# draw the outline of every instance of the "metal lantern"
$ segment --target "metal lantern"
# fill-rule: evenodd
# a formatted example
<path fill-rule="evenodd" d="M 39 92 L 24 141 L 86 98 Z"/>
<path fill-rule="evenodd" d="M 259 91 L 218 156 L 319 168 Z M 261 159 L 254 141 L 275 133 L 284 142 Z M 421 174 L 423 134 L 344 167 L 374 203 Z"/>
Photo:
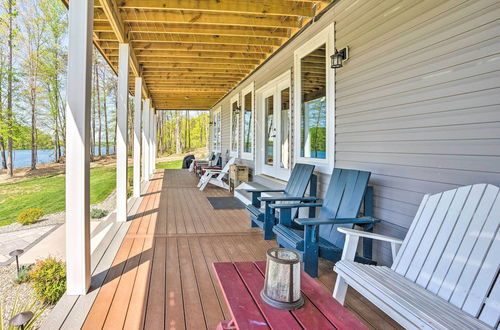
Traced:
<path fill-rule="evenodd" d="M 331 68 L 335 69 L 344 67 L 343 66 L 343 62 L 349 58 L 348 53 L 348 47 L 344 48 L 340 50 L 341 51 L 335 50 L 335 52 L 332 56 L 331 54 Z"/>
<path fill-rule="evenodd" d="M 294 251 L 282 248 L 272 248 L 267 251 L 267 263 L 264 287 L 261 292 L 261 296 L 264 301 L 271 306 L 279 309 L 290 310 L 294 310 L 300 308 L 305 303 L 300 289 L 300 256 Z"/>

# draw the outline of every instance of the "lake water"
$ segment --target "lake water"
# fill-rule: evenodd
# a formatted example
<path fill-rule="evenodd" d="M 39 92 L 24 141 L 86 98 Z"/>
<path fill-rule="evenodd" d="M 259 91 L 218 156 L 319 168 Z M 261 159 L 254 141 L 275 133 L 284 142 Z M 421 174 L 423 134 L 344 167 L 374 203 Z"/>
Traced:
<path fill-rule="evenodd" d="M 27 167 L 31 166 L 31 150 L 13 150 L 13 156 L 14 168 Z M 55 161 L 55 154 L 53 149 L 46 150 L 38 150 L 37 153 L 38 159 L 37 163 L 40 164 L 50 163 Z M 104 156 L 106 152 L 106 147 L 101 147 L 101 152 Z M 110 146 L 110 153 L 113 154 L 114 152 L 114 147 Z M 96 146 L 96 155 L 98 150 Z"/>

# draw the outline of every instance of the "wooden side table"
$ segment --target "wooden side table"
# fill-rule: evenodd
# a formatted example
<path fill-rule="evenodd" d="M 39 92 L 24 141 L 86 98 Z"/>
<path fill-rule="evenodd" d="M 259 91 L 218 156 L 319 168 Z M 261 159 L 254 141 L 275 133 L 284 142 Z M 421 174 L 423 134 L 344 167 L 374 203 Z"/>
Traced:
<path fill-rule="evenodd" d="M 293 311 L 279 310 L 268 305 L 261 299 L 260 294 L 264 284 L 264 278 L 266 263 L 262 262 L 240 262 L 234 263 L 228 262 L 214 263 L 213 266 L 231 313 L 232 321 L 222 321 L 217 328 L 221 330 L 226 329 L 313 329 L 368 329 L 355 316 L 333 298 L 330 293 L 323 288 L 313 279 L 305 273 L 301 271 L 301 289 L 304 296 L 305 302 L 303 307 Z"/>
<path fill-rule="evenodd" d="M 241 165 L 232 165 L 230 166 L 229 175 L 229 189 L 231 193 L 233 193 L 235 188 L 236 187 L 242 182 L 248 182 L 249 180 L 249 169 L 247 166 Z"/>

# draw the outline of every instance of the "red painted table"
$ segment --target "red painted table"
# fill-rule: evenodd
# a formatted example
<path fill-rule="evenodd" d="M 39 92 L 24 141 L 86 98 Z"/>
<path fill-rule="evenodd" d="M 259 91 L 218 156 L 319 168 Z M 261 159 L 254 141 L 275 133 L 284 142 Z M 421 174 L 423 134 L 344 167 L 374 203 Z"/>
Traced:
<path fill-rule="evenodd" d="M 330 293 L 322 287 L 306 273 L 301 272 L 301 288 L 305 301 L 303 308 L 293 311 L 279 310 L 268 305 L 261 299 L 260 294 L 264 284 L 265 262 L 222 262 L 213 264 L 216 274 L 232 316 L 232 321 L 223 321 L 219 324 L 218 329 L 347 329 L 367 329 L 355 316 L 333 298 Z"/>

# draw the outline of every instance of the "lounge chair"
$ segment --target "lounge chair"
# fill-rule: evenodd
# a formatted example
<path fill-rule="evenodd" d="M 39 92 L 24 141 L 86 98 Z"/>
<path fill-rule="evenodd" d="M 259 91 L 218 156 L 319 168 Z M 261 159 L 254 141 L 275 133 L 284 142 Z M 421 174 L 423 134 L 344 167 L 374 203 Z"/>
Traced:
<path fill-rule="evenodd" d="M 316 200 L 317 177 L 313 173 L 314 169 L 314 165 L 296 163 L 285 188 L 286 189 L 248 189 L 247 191 L 252 193 L 252 204 L 246 206 L 249 213 L 252 227 L 261 227 L 264 231 L 264 240 L 270 240 L 274 238 L 273 228 L 276 223 L 275 211 L 269 207 L 270 204 L 278 202 L 284 203 L 289 202 L 314 201 Z M 261 197 L 261 193 L 280 193 L 280 196 L 274 197 Z M 310 183 L 310 197 L 304 197 L 307 187 Z M 265 203 L 264 209 L 261 209 L 261 202 Z M 293 216 L 298 213 L 294 211 Z"/>
<path fill-rule="evenodd" d="M 404 241 L 396 238 L 344 228 L 337 229 L 346 235 L 342 260 L 337 263 L 334 268 L 338 275 L 333 295 L 343 305 L 348 285 L 352 287 L 358 292 L 407 329 L 490 329 L 495 326 L 498 330 L 500 315 L 500 282 L 498 278 L 500 266 L 499 258 L 500 252 L 500 189 L 496 186 L 484 184 L 476 184 L 432 195 L 425 195 L 407 234 Z M 364 237 L 390 243 L 394 260 L 391 267 L 363 265 L 353 261 L 359 237 Z"/>
<path fill-rule="evenodd" d="M 380 221 L 372 217 L 372 187 L 367 187 L 370 176 L 370 172 L 338 168 L 333 171 L 325 197 L 322 203 L 311 203 L 286 205 L 270 205 L 271 209 L 280 209 L 279 224 L 274 227 L 273 231 L 277 236 L 278 245 L 297 251 L 302 257 L 304 264 L 304 271 L 313 277 L 317 277 L 318 271 L 318 258 L 321 257 L 335 262 L 341 259 L 344 236 L 337 231 L 338 227 L 352 228 L 356 225 L 363 226 L 365 231 L 371 231 L 374 223 Z M 319 218 L 304 218 L 296 219 L 292 223 L 291 210 L 295 207 L 306 207 L 313 208 L 320 207 Z M 365 262 L 370 262 L 371 254 L 371 241 L 365 241 L 363 257 L 358 258 Z M 364 200 L 364 217 L 358 217 L 363 200 Z"/>
<path fill-rule="evenodd" d="M 227 162 L 223 169 L 207 169 L 201 178 L 197 186 L 200 188 L 200 191 L 203 191 L 208 184 L 212 184 L 220 187 L 225 189 L 229 189 L 228 183 L 224 181 L 224 177 L 229 173 L 230 166 L 236 161 L 234 157 Z"/>
<path fill-rule="evenodd" d="M 203 160 L 202 159 L 198 160 L 196 160 L 196 159 L 192 161 L 189 168 L 189 172 L 193 172 L 198 167 L 196 166 L 200 166 L 203 164 L 208 165 L 209 161 L 213 160 L 214 152 L 209 152 L 207 159 Z"/>

